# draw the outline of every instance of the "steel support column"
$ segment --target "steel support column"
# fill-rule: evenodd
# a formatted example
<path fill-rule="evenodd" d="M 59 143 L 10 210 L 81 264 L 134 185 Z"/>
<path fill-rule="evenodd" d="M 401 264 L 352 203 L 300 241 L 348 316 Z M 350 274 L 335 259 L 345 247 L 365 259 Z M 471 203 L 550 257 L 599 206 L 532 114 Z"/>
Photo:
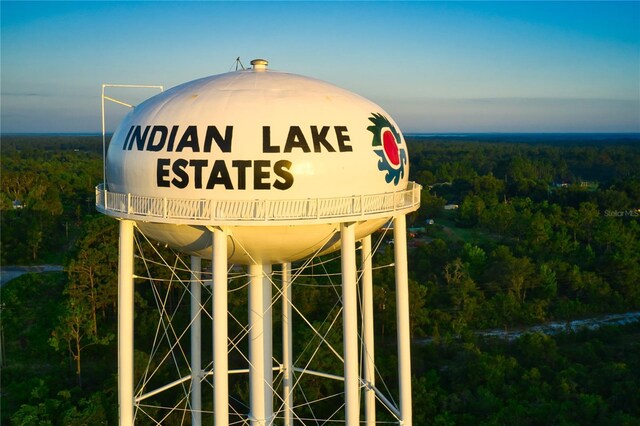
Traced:
<path fill-rule="evenodd" d="M 283 363 L 283 394 L 284 426 L 293 426 L 293 374 L 292 329 L 292 300 L 291 277 L 291 263 L 286 263 L 282 265 L 282 322 L 283 356 L 282 365 Z"/>
<path fill-rule="evenodd" d="M 134 384 L 134 281 L 133 277 L 134 271 L 134 257 L 133 253 L 134 241 L 134 222 L 130 220 L 121 220 L 119 226 L 119 257 L 118 280 L 118 387 L 119 421 L 121 426 L 133 426 L 135 417 Z"/>
<path fill-rule="evenodd" d="M 376 397 L 374 389 L 375 383 L 374 341 L 373 287 L 372 270 L 371 235 L 364 237 L 361 241 L 362 271 L 361 285 L 362 297 L 362 309 L 363 323 L 362 330 L 364 346 L 363 353 L 363 380 L 369 385 L 365 390 L 364 401 L 366 426 L 374 425 L 376 421 Z"/>
<path fill-rule="evenodd" d="M 355 223 L 341 223 L 342 298 L 343 310 L 343 332 L 345 408 L 345 420 L 347 425 L 357 425 L 359 421 L 359 383 L 358 350 L 357 284 L 355 246 Z"/>
<path fill-rule="evenodd" d="M 201 258 L 198 256 L 191 256 L 191 273 L 190 292 L 191 296 L 190 315 L 191 322 L 190 331 L 190 338 L 191 348 L 190 355 L 191 377 L 191 417 L 193 426 L 201 426 L 202 422 L 201 380 L 202 376 L 201 355 L 201 269 Z"/>
<path fill-rule="evenodd" d="M 273 400 L 274 396 L 273 389 L 273 340 L 272 301 L 272 265 L 268 264 L 264 264 L 262 281 L 263 287 L 263 330 L 264 352 L 264 382 L 265 404 L 265 423 L 270 426 L 273 421 Z"/>
<path fill-rule="evenodd" d="M 271 368 L 271 355 L 270 351 L 271 343 L 266 342 L 267 336 L 271 337 L 271 323 L 267 324 L 267 320 L 270 316 L 270 301 L 271 286 L 265 285 L 265 269 L 263 264 L 251 264 L 249 268 L 249 316 L 248 320 L 249 330 L 249 377 L 250 409 L 249 418 L 251 426 L 266 426 L 271 419 L 273 410 L 272 405 L 273 394 L 271 384 L 267 382 L 268 377 L 272 377 L 272 372 L 266 370 Z M 270 297 L 267 305 L 267 297 Z"/>
<path fill-rule="evenodd" d="M 227 236 L 225 231 L 219 228 L 213 228 L 212 290 L 213 298 L 213 370 L 214 392 L 214 426 L 226 426 L 229 422 L 229 409 L 228 405 L 229 399 L 228 372 L 228 325 L 227 302 Z"/>
<path fill-rule="evenodd" d="M 394 222 L 394 245 L 396 288 L 397 347 L 398 355 L 398 371 L 401 421 L 403 426 L 412 426 L 411 376 L 410 345 L 409 299 L 408 280 L 407 253 L 406 224 L 406 215 L 400 215 L 395 217 Z"/>

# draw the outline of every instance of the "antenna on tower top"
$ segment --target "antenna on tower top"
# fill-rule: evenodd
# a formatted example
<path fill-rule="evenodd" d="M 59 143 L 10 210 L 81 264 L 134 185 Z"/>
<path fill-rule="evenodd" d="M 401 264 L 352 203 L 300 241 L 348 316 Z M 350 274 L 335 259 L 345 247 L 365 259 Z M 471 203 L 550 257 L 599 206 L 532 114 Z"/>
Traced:
<path fill-rule="evenodd" d="M 242 70 L 245 70 L 245 68 L 240 59 L 240 57 L 237 57 L 234 64 L 235 64 L 235 71 L 239 71 L 238 70 L 240 66 Z"/>

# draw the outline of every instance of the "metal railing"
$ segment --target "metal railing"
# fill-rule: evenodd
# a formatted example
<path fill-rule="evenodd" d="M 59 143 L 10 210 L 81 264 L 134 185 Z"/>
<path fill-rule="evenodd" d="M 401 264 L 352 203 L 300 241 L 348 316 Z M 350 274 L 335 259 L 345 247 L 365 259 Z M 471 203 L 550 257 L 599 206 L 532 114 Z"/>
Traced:
<path fill-rule="evenodd" d="M 421 185 L 410 182 L 405 190 L 389 193 L 329 198 L 316 198 L 281 200 L 257 200 L 186 199 L 143 196 L 124 193 L 116 193 L 105 190 L 103 184 L 96 186 L 96 207 L 98 211 L 111 216 L 149 222 L 191 224 L 209 224 L 228 225 L 265 223 L 270 224 L 282 224 L 295 222 L 326 223 L 341 219 L 355 220 L 389 216 L 416 210 L 420 204 Z"/>

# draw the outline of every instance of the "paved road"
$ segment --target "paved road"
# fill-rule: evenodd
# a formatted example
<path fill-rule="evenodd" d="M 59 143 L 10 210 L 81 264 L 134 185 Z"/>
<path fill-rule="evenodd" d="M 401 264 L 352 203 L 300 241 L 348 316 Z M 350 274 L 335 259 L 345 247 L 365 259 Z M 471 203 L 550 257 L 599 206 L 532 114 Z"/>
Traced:
<path fill-rule="evenodd" d="M 538 332 L 549 335 L 553 335 L 564 332 L 578 332 L 582 330 L 594 330 L 607 325 L 625 325 L 640 321 L 640 311 L 636 312 L 631 312 L 616 314 L 610 314 L 590 318 L 553 322 L 530 327 L 511 330 L 498 330 L 500 329 L 481 331 L 477 333 L 484 336 L 498 337 L 508 340 L 516 339 L 527 333 L 533 333 Z"/>
<path fill-rule="evenodd" d="M 640 311 L 623 313 L 603 315 L 591 318 L 563 321 L 552 322 L 529 327 L 523 327 L 510 330 L 499 329 L 476 331 L 476 335 L 501 338 L 510 341 L 516 339 L 527 333 L 533 333 L 537 332 L 549 335 L 553 335 L 564 332 L 576 332 L 587 329 L 594 330 L 607 325 L 624 325 L 634 323 L 640 321 Z M 428 337 L 414 340 L 418 344 L 425 344 L 430 343 L 434 340 Z"/>
<path fill-rule="evenodd" d="M 59 272 L 64 270 L 62 265 L 35 265 L 33 266 L 7 266 L 0 268 L 0 286 L 4 285 L 5 283 L 26 273 L 58 272 Z"/>

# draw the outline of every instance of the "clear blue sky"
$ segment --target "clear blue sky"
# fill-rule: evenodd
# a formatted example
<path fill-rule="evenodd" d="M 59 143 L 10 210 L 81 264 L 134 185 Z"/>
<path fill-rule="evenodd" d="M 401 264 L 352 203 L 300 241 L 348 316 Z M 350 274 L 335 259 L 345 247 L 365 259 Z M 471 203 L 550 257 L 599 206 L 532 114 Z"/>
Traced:
<path fill-rule="evenodd" d="M 1 0 L 1 132 L 98 132 L 100 128 L 100 89 L 102 83 L 163 84 L 166 88 L 201 77 L 230 71 L 237 56 L 247 65 L 255 57 L 268 58 L 272 69 L 316 77 L 358 93 L 380 104 L 408 132 L 640 132 L 640 1 L 628 2 L 213 2 L 15 2 Z"/>

